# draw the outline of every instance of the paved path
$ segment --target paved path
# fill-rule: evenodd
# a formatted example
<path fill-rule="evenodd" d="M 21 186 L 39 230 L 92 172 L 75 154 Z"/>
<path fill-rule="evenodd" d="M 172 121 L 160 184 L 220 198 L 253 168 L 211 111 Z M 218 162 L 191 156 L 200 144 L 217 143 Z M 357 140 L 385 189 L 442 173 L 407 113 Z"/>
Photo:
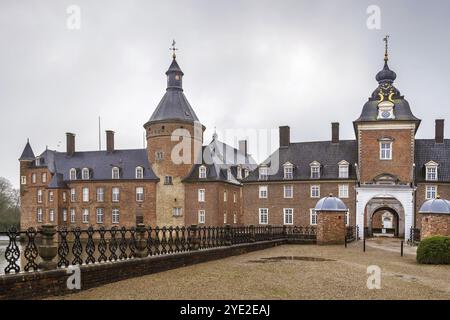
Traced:
<path fill-rule="evenodd" d="M 342 246 L 286 245 L 242 255 L 117 282 L 63 297 L 67 299 L 223 299 L 229 300 L 238 299 L 450 299 L 450 266 L 440 266 L 418 265 L 412 255 L 401 257 L 398 253 L 372 248 L 363 253 L 361 241 L 352 244 L 346 249 Z M 367 269 L 368 265 L 379 265 L 382 272 L 381 290 L 368 290 L 367 285 Z M 297 257 L 290 260 L 278 259 L 266 259 L 275 257 Z M 321 258 L 333 261 L 316 261 Z"/>
<path fill-rule="evenodd" d="M 370 238 L 366 239 L 366 246 L 383 250 L 393 252 L 400 254 L 401 250 L 401 241 L 404 241 L 404 239 L 397 238 L 381 237 Z M 417 246 L 411 246 L 404 242 L 404 250 L 403 248 L 404 255 L 416 255 Z"/>

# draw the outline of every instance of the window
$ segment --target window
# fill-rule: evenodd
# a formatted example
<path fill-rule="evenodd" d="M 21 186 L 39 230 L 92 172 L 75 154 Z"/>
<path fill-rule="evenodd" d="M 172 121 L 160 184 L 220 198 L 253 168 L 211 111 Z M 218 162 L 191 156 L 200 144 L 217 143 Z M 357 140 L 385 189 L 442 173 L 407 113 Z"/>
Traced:
<path fill-rule="evenodd" d="M 293 209 L 291 208 L 285 208 L 283 209 L 284 217 L 284 224 L 287 225 L 292 225 L 293 223 Z"/>
<path fill-rule="evenodd" d="M 164 183 L 166 185 L 172 185 L 172 176 L 165 176 Z"/>
<path fill-rule="evenodd" d="M 284 185 L 284 198 L 293 198 L 293 186 L 291 185 Z"/>
<path fill-rule="evenodd" d="M 32 182 L 33 184 L 36 183 L 36 175 L 34 172 L 31 177 L 32 178 Z"/>
<path fill-rule="evenodd" d="M 135 178 L 138 179 L 143 179 L 144 177 L 144 171 L 143 167 L 138 166 L 137 168 L 136 166 L 135 173 Z"/>
<path fill-rule="evenodd" d="M 76 200 L 76 190 L 75 188 L 71 188 L 71 202 L 75 202 Z"/>
<path fill-rule="evenodd" d="M 112 179 L 120 179 L 120 169 L 117 167 L 113 167 L 112 170 Z"/>
<path fill-rule="evenodd" d="M 311 168 L 311 178 L 314 179 L 319 179 L 320 177 L 320 165 L 312 165 Z"/>
<path fill-rule="evenodd" d="M 437 186 L 426 186 L 426 196 L 425 194 L 426 199 L 435 199 L 437 194 Z"/>
<path fill-rule="evenodd" d="M 268 224 L 268 209 L 266 208 L 260 208 L 259 211 L 259 224 Z"/>
<path fill-rule="evenodd" d="M 204 166 L 200 166 L 199 169 L 199 178 L 204 179 L 207 177 L 206 172 L 206 167 Z"/>
<path fill-rule="evenodd" d="M 247 178 L 249 174 L 249 170 L 247 169 L 245 169 L 244 174 L 245 174 L 245 178 Z"/>
<path fill-rule="evenodd" d="M 310 188 L 310 197 L 313 198 L 319 198 L 320 196 L 320 186 L 318 185 L 312 185 Z"/>
<path fill-rule="evenodd" d="M 426 169 L 426 180 L 431 181 L 436 181 L 437 179 L 437 166 L 427 166 Z"/>
<path fill-rule="evenodd" d="M 348 198 L 349 196 L 349 185 L 347 184 L 339 184 L 338 187 L 338 194 L 339 198 Z"/>
<path fill-rule="evenodd" d="M 47 181 L 47 174 L 46 173 L 42 173 L 41 175 L 41 179 L 42 183 L 46 183 Z"/>
<path fill-rule="evenodd" d="M 155 157 L 156 161 L 160 161 L 163 160 L 164 156 L 164 152 L 160 151 L 156 151 L 158 152 L 155 152 Z"/>
<path fill-rule="evenodd" d="M 37 211 L 37 222 L 43 222 L 43 219 L 42 208 L 38 208 Z"/>
<path fill-rule="evenodd" d="M 62 194 L 62 196 L 63 202 L 67 202 L 67 193 L 64 191 Z"/>
<path fill-rule="evenodd" d="M 173 216 L 178 217 L 182 216 L 182 208 L 180 207 L 174 207 L 172 210 L 172 212 Z"/>
<path fill-rule="evenodd" d="M 49 200 L 48 198 L 49 202 L 53 202 L 54 200 L 54 192 L 53 191 L 49 191 Z"/>
<path fill-rule="evenodd" d="M 198 201 L 201 202 L 205 202 L 205 189 L 199 189 L 198 192 Z"/>
<path fill-rule="evenodd" d="M 347 162 L 345 161 L 341 161 L 339 164 L 339 178 L 345 179 L 349 177 L 349 166 Z"/>
<path fill-rule="evenodd" d="M 384 141 L 380 142 L 380 159 L 383 160 L 391 160 L 392 158 L 392 142 L 382 142 Z"/>
<path fill-rule="evenodd" d="M 89 223 L 89 210 L 87 209 L 83 209 L 82 222 L 85 223 Z"/>
<path fill-rule="evenodd" d="M 83 168 L 82 171 L 82 179 L 85 180 L 89 180 L 90 176 L 90 172 L 88 168 Z"/>
<path fill-rule="evenodd" d="M 345 214 L 345 224 L 347 227 L 350 223 L 350 214 L 348 210 Z"/>
<path fill-rule="evenodd" d="M 310 225 L 317 225 L 317 211 L 316 213 L 315 209 L 310 209 Z"/>
<path fill-rule="evenodd" d="M 41 166 L 41 158 L 40 157 L 36 157 L 35 161 L 35 165 L 37 166 Z"/>
<path fill-rule="evenodd" d="M 293 165 L 291 164 L 285 164 L 284 167 L 284 179 L 293 179 Z"/>
<path fill-rule="evenodd" d="M 205 223 L 205 219 L 206 213 L 205 215 L 205 210 L 199 210 L 198 213 L 198 223 L 203 224 Z"/>
<path fill-rule="evenodd" d="M 224 224 L 227 224 L 227 212 L 225 209 L 224 214 L 224 220 L 223 218 Z"/>
<path fill-rule="evenodd" d="M 70 169 L 69 174 L 69 180 L 76 180 L 77 178 L 77 173 L 75 168 L 71 168 L 73 169 Z"/>
<path fill-rule="evenodd" d="M 266 167 L 260 167 L 259 170 L 259 180 L 268 180 L 268 168 Z"/>
<path fill-rule="evenodd" d="M 227 179 L 228 181 L 232 180 L 232 176 L 231 169 L 227 169 Z"/>
<path fill-rule="evenodd" d="M 40 190 L 37 190 L 37 201 L 38 203 L 42 203 L 43 201 L 43 195 L 42 190 L 38 189 Z"/>
<path fill-rule="evenodd" d="M 224 201 L 225 202 L 227 202 L 227 192 L 228 191 L 224 190 L 224 195 L 223 193 Z"/>
<path fill-rule="evenodd" d="M 26 185 L 26 176 L 21 176 L 21 183 L 22 185 Z"/>
<path fill-rule="evenodd" d="M 75 210 L 76 209 L 72 208 L 70 210 L 70 221 L 71 223 L 75 223 Z"/>
<path fill-rule="evenodd" d="M 98 188 L 97 188 L 96 192 L 97 196 L 97 202 L 104 202 L 104 188 L 102 187 Z"/>
<path fill-rule="evenodd" d="M 98 224 L 102 224 L 104 221 L 104 208 L 97 208 L 96 211 L 96 220 Z"/>
<path fill-rule="evenodd" d="M 242 179 L 242 169 L 239 165 L 237 168 L 237 179 Z"/>
<path fill-rule="evenodd" d="M 268 198 L 268 186 L 259 186 L 259 197 L 260 199 L 264 199 Z"/>
<path fill-rule="evenodd" d="M 112 211 L 112 223 L 114 224 L 118 224 L 120 220 L 120 210 L 116 208 L 115 207 Z"/>
<path fill-rule="evenodd" d="M 137 202 L 141 202 L 144 201 L 144 188 L 142 187 L 136 187 L 136 200 Z"/>
<path fill-rule="evenodd" d="M 237 213 L 238 212 L 234 211 L 233 216 L 233 223 L 236 224 L 237 224 Z"/>
<path fill-rule="evenodd" d="M 233 202 L 236 203 L 237 203 L 237 193 L 235 192 L 233 192 Z"/>
<path fill-rule="evenodd" d="M 54 222 L 54 209 L 50 209 L 49 212 L 49 220 L 50 222 Z"/>
<path fill-rule="evenodd" d="M 67 209 L 63 209 L 62 212 L 63 223 L 64 222 L 68 221 L 67 220 Z"/>
<path fill-rule="evenodd" d="M 82 190 L 82 201 L 85 202 L 89 202 L 89 188 L 85 187 Z"/>
<path fill-rule="evenodd" d="M 113 187 L 112 190 L 112 202 L 119 202 L 120 198 L 120 189 L 117 187 Z"/>

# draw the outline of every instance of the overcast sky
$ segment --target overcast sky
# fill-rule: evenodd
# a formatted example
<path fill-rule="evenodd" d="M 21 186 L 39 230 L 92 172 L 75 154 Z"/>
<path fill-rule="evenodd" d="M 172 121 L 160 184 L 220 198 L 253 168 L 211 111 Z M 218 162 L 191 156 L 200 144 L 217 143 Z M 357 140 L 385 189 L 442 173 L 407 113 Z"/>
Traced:
<path fill-rule="evenodd" d="M 65 150 L 65 131 L 76 132 L 77 150 L 96 150 L 98 146 L 98 116 L 102 117 L 102 129 L 115 129 L 117 148 L 142 148 L 143 127 L 165 92 L 165 73 L 171 61 L 169 49 L 173 38 L 177 41 L 179 63 L 185 74 L 184 87 L 186 95 L 202 123 L 206 126 L 205 143 L 210 141 L 215 126 L 219 132 L 228 129 L 272 129 L 282 125 L 290 125 L 292 141 L 326 140 L 330 138 L 330 122 L 341 122 L 341 139 L 354 139 L 352 123 L 359 115 L 363 105 L 377 84 L 374 78 L 383 65 L 383 36 L 390 33 L 390 66 L 397 74 L 396 86 L 410 103 L 413 113 L 423 120 L 417 138 L 434 138 L 434 118 L 449 119 L 450 111 L 448 100 L 450 85 L 450 6 L 448 1 L 334 1 L 190 0 L 176 1 L 48 0 L 36 1 L 1 0 L 0 5 L 0 151 L 0 174 L 18 185 L 19 166 L 18 160 L 28 137 L 36 154 L 43 152 L 47 145 L 50 149 Z M 78 5 L 81 10 L 81 29 L 73 30 L 67 29 L 68 5 Z M 369 5 L 378 5 L 381 10 L 381 29 L 368 29 L 366 22 L 369 16 L 366 12 Z"/>

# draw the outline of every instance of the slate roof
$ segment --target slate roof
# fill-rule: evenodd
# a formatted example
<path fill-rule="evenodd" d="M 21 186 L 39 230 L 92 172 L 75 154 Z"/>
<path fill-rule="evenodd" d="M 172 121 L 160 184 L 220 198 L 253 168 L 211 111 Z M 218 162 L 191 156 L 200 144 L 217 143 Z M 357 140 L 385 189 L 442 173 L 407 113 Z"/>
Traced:
<path fill-rule="evenodd" d="M 407 100 L 403 98 L 399 99 L 394 99 L 394 105 L 393 110 L 395 118 L 396 119 L 386 120 L 383 119 L 383 121 L 394 121 L 398 120 L 403 121 L 419 121 L 421 120 L 414 116 L 410 108 L 409 104 Z M 359 117 L 355 122 L 372 121 L 381 121 L 377 119 L 378 115 L 378 100 L 369 99 L 364 105 L 362 111 L 361 115 Z"/>
<path fill-rule="evenodd" d="M 329 141 L 309 142 L 291 143 L 289 147 L 285 148 L 280 148 L 262 163 L 268 165 L 270 172 L 270 168 L 279 169 L 271 174 L 269 173 L 268 181 L 285 181 L 283 164 L 289 162 L 294 165 L 293 176 L 293 180 L 312 180 L 317 181 L 324 180 L 339 179 L 339 167 L 338 163 L 345 159 L 349 164 L 349 179 L 356 180 L 356 172 L 354 164 L 357 162 L 357 145 L 356 140 L 342 140 L 338 143 L 334 144 Z M 314 161 L 320 162 L 321 168 L 321 172 L 320 179 L 311 179 L 311 170 L 310 164 Z M 259 170 L 255 170 L 244 180 L 249 182 L 254 181 L 259 181 Z"/>
<path fill-rule="evenodd" d="M 35 159 L 35 156 L 30 144 L 28 140 L 26 144 L 26 145 L 22 153 L 22 154 L 19 159 L 20 161 L 25 160 L 26 160 L 30 161 Z"/>
<path fill-rule="evenodd" d="M 425 164 L 430 161 L 438 162 L 438 181 L 441 182 L 445 181 L 448 182 L 450 181 L 450 139 L 445 139 L 443 143 L 435 143 L 435 139 L 416 139 L 415 142 L 415 179 L 417 182 L 421 182 L 425 181 Z"/>
<path fill-rule="evenodd" d="M 250 171 L 254 170 L 258 166 L 250 154 L 246 155 L 237 149 L 226 144 L 214 138 L 209 145 L 203 146 L 202 151 L 203 151 L 202 164 L 199 164 L 195 165 L 189 174 L 183 181 L 188 182 L 215 182 L 219 181 L 237 184 L 241 184 L 242 179 L 238 179 L 237 176 L 238 166 L 241 166 L 242 170 L 242 177 L 244 177 L 244 170 L 247 169 Z M 199 178 L 199 169 L 201 165 L 206 166 L 206 178 Z M 232 179 L 228 181 L 228 176 L 227 172 L 229 168 L 231 171 Z"/>
<path fill-rule="evenodd" d="M 50 172 L 55 174 L 50 183 L 50 187 L 64 186 L 64 181 L 69 181 L 69 173 L 71 168 L 77 169 L 77 179 L 81 179 L 81 171 L 84 167 L 90 169 L 91 173 L 90 180 L 112 180 L 112 167 L 116 166 L 120 168 L 120 179 L 131 180 L 135 179 L 135 168 L 141 165 L 144 169 L 144 179 L 149 180 L 156 180 L 160 179 L 154 173 L 149 165 L 146 149 L 134 149 L 132 150 L 115 150 L 112 154 L 105 151 L 98 151 L 76 152 L 70 157 L 64 152 L 59 152 L 51 150 L 46 150 L 41 156 L 41 165 L 47 166 Z"/>
<path fill-rule="evenodd" d="M 168 89 L 160 102 L 150 118 L 148 122 L 160 121 L 165 120 L 178 120 L 191 122 L 198 121 L 200 120 L 198 118 L 183 92 L 179 90 Z"/>

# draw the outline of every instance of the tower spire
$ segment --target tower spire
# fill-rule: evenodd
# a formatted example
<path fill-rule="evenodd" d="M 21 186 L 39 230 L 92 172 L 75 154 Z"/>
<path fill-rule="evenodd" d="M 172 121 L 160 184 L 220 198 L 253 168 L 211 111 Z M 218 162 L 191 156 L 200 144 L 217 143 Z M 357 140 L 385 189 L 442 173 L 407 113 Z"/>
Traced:
<path fill-rule="evenodd" d="M 385 43 L 385 51 L 384 60 L 386 63 L 389 59 L 388 54 L 388 47 L 389 37 L 391 36 L 387 35 L 383 38 L 383 40 Z"/>
<path fill-rule="evenodd" d="M 169 50 L 173 51 L 172 52 L 172 55 L 173 59 L 176 59 L 176 51 L 179 49 L 175 47 L 176 43 L 176 42 L 177 41 L 173 40 L 171 48 Z"/>

